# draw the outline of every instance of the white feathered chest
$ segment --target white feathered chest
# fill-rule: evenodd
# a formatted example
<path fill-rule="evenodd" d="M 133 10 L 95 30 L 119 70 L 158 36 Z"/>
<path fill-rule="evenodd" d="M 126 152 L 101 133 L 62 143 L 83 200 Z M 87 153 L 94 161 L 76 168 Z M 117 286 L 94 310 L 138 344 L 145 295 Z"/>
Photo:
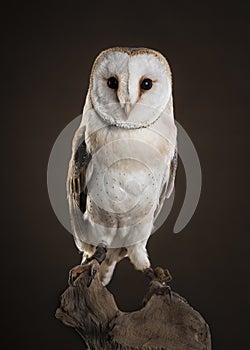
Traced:
<path fill-rule="evenodd" d="M 164 115 L 152 125 L 145 128 L 131 129 L 108 125 L 92 110 L 86 122 L 85 140 L 88 152 L 93 156 L 87 170 L 86 176 L 87 198 L 87 204 L 84 216 L 85 225 L 89 226 L 88 235 L 94 244 L 102 237 L 102 241 L 112 246 L 131 244 L 150 235 L 153 225 L 155 212 L 158 205 L 163 185 L 168 182 L 170 166 L 175 150 L 175 145 L 169 138 L 169 116 Z M 175 128 L 173 124 L 172 136 Z"/>

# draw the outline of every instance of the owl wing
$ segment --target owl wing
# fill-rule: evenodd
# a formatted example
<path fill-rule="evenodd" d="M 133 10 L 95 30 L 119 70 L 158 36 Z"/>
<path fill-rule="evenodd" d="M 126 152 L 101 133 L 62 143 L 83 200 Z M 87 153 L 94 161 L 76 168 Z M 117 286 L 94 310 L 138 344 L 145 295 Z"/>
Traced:
<path fill-rule="evenodd" d="M 159 199 L 159 203 L 155 211 L 154 216 L 154 221 L 156 220 L 162 208 L 164 202 L 167 197 L 167 199 L 170 197 L 173 190 L 175 181 L 177 165 L 178 165 L 178 156 L 177 147 L 176 147 L 173 158 L 172 159 L 170 163 L 169 170 L 169 175 L 167 181 L 166 181 L 162 184 L 162 188 L 161 193 Z"/>
<path fill-rule="evenodd" d="M 91 159 L 91 155 L 92 154 L 88 153 L 85 141 L 85 127 L 80 127 L 77 131 L 74 137 L 72 145 L 72 152 L 71 159 L 69 165 L 68 175 L 67 182 L 67 196 L 68 200 L 71 223 L 74 234 L 77 235 L 77 232 L 81 231 L 82 220 L 82 216 L 85 212 L 86 208 L 87 191 L 86 182 L 86 174 L 89 163 Z"/>
<path fill-rule="evenodd" d="M 167 185 L 166 194 L 166 198 L 168 199 L 170 197 L 174 187 L 175 180 L 177 167 L 178 165 L 178 155 L 177 146 L 175 149 L 174 155 L 171 161 L 170 166 L 170 171 L 169 180 Z"/>

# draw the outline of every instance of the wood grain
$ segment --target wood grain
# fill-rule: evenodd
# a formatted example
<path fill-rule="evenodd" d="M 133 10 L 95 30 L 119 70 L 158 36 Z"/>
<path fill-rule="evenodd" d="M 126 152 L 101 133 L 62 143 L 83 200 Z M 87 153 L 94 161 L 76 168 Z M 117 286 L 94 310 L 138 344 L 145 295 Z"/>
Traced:
<path fill-rule="evenodd" d="M 156 350 L 160 349 L 171 350 L 211 350 L 211 340 L 209 327 L 201 315 L 188 304 L 186 300 L 173 291 L 171 301 L 168 294 L 153 294 L 145 306 L 140 310 L 132 312 L 123 312 L 119 310 L 112 295 L 100 282 L 98 272 L 88 289 L 87 285 L 89 278 L 89 267 L 87 264 L 84 272 L 77 278 L 75 287 L 71 286 L 65 291 L 61 297 L 61 304 L 56 313 L 56 317 L 62 321 L 65 325 L 72 327 L 80 334 L 88 348 L 92 350 L 96 349 L 109 350 L 113 349 L 128 350 Z"/>

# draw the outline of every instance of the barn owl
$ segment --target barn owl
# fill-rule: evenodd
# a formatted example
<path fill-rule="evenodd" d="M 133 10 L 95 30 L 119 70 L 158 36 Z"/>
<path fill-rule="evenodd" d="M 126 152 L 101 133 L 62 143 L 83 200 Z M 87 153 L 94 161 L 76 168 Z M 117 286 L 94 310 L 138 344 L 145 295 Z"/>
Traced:
<path fill-rule="evenodd" d="M 111 279 L 116 265 L 123 258 L 128 257 L 136 269 L 153 276 L 153 271 L 151 267 L 146 248 L 147 242 L 153 231 L 155 221 L 162 207 L 164 200 L 170 196 L 173 189 L 177 164 L 177 132 L 173 112 L 171 71 L 167 62 L 163 55 L 151 49 L 139 48 L 124 48 L 116 47 L 101 52 L 94 62 L 90 77 L 90 83 L 82 115 L 82 121 L 73 138 L 71 159 L 69 165 L 67 184 L 67 193 L 72 227 L 75 243 L 82 255 L 82 263 L 70 271 L 70 284 L 76 279 L 86 264 L 91 264 L 90 282 L 98 269 L 102 285 L 107 285 Z"/>

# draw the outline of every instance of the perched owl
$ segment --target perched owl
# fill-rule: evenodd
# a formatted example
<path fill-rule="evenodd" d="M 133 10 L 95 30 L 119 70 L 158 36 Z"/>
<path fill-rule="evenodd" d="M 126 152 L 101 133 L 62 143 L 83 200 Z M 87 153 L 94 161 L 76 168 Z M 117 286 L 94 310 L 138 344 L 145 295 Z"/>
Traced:
<path fill-rule="evenodd" d="M 98 267 L 102 283 L 107 286 L 112 276 L 116 263 L 127 256 L 138 271 L 152 272 L 146 248 L 147 242 L 153 231 L 154 223 L 162 207 L 164 200 L 169 197 L 173 189 L 177 164 L 177 131 L 174 120 L 173 110 L 171 72 L 166 59 L 159 53 L 151 49 L 139 48 L 122 48 L 118 47 L 103 51 L 95 60 L 91 73 L 89 87 L 80 125 L 75 134 L 72 145 L 72 155 L 69 166 L 67 188 L 69 206 L 72 228 L 76 245 L 83 255 L 82 264 L 72 270 L 70 276 L 71 282 L 76 278 L 85 264 L 93 264 L 93 277 Z"/>

